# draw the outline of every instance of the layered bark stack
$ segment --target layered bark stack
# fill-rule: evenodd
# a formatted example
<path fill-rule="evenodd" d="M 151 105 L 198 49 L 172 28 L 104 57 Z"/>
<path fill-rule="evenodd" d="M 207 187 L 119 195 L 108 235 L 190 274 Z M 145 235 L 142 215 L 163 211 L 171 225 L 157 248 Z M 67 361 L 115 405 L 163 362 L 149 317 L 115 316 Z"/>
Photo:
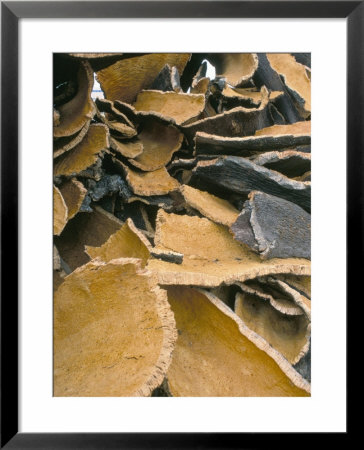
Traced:
<path fill-rule="evenodd" d="M 310 176 L 311 132 L 310 67 L 301 64 L 296 54 L 56 54 L 54 58 L 54 339 L 54 396 L 310 396 L 310 341 L 311 319 L 310 266 Z M 93 101 L 91 95 L 95 75 L 106 98 Z M 206 76 L 207 60 L 216 68 L 216 75 L 212 80 Z"/>

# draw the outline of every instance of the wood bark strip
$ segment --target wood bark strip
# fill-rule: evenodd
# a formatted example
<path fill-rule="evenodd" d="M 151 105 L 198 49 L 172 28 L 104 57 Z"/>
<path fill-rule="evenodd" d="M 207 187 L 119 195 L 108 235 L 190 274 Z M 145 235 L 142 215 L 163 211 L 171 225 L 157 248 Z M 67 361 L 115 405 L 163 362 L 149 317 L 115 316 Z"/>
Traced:
<path fill-rule="evenodd" d="M 277 258 L 289 258 L 293 257 L 311 259 L 311 219 L 310 215 L 300 207 L 293 203 L 280 198 L 257 191 L 253 191 L 249 196 L 249 200 L 244 204 L 244 208 L 234 224 L 232 224 L 231 229 L 235 239 L 247 245 L 264 259 Z"/>
<path fill-rule="evenodd" d="M 307 145 L 311 143 L 311 138 L 309 134 L 303 135 L 282 134 L 273 136 L 265 135 L 241 137 L 224 137 L 215 135 L 211 135 L 203 132 L 197 132 L 195 136 L 195 149 L 196 155 L 202 154 L 248 156 L 260 152 L 266 152 L 270 150 L 284 151 L 283 150 L 301 145 Z"/>
<path fill-rule="evenodd" d="M 255 164 L 245 158 L 233 156 L 224 156 L 214 160 L 198 162 L 196 166 L 192 171 L 191 183 L 200 180 L 217 186 L 231 192 L 248 195 L 251 191 L 256 190 L 278 197 L 291 202 L 295 203 L 306 211 L 310 212 L 311 204 L 310 197 L 311 187 L 309 182 L 301 182 L 290 179 L 276 172 Z"/>

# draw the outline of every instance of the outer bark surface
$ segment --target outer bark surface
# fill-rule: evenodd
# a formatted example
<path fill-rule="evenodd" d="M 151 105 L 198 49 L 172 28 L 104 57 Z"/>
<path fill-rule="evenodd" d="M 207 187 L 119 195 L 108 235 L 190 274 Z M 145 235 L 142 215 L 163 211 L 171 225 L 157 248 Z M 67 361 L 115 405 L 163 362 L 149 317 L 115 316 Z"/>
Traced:
<path fill-rule="evenodd" d="M 247 245 L 253 250 L 259 253 L 265 259 L 276 258 L 287 258 L 294 257 L 311 259 L 311 224 L 310 215 L 300 207 L 293 203 L 277 197 L 259 192 L 254 192 L 250 195 L 250 199 L 246 202 L 243 210 L 236 221 L 231 227 L 235 239 Z M 249 226 L 251 233 L 246 231 Z"/>
<path fill-rule="evenodd" d="M 276 172 L 255 164 L 247 159 L 232 156 L 228 156 L 209 161 L 199 162 L 193 172 L 192 182 L 195 179 L 208 182 L 229 191 L 247 195 L 254 190 L 258 190 L 284 199 L 295 203 L 307 211 L 311 209 L 310 194 L 311 188 L 309 184 L 292 180 Z"/>

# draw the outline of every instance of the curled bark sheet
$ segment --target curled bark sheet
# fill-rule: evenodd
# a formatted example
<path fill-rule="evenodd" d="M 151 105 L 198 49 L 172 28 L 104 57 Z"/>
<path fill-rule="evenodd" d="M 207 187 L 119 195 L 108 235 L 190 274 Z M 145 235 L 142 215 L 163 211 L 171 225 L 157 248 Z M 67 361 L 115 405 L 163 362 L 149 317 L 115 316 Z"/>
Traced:
<path fill-rule="evenodd" d="M 77 79 L 78 89 L 76 95 L 71 100 L 64 104 L 57 107 L 60 116 L 58 125 L 54 127 L 54 137 L 59 138 L 73 135 L 83 128 L 92 118 L 95 114 L 96 111 L 95 106 L 91 98 L 91 93 L 94 82 L 92 69 L 86 61 L 81 61 Z"/>
<path fill-rule="evenodd" d="M 309 145 L 311 142 L 310 134 L 303 135 L 285 134 L 271 136 L 269 135 L 264 135 L 241 137 L 226 137 L 208 134 L 203 132 L 197 132 L 195 136 L 195 151 L 196 155 L 204 154 L 205 155 L 229 155 L 244 156 L 244 157 L 271 150 L 283 151 L 285 149 L 303 145 Z"/>
<path fill-rule="evenodd" d="M 138 139 L 131 141 L 124 142 L 114 138 L 110 136 L 110 149 L 114 154 L 123 156 L 127 158 L 134 158 L 142 154 L 144 149 L 142 142 Z"/>
<path fill-rule="evenodd" d="M 253 135 L 257 129 L 259 129 L 273 125 L 273 122 L 267 107 L 269 99 L 268 92 L 263 88 L 264 99 L 258 108 L 249 109 L 242 107 L 237 107 L 223 113 L 197 121 L 183 127 L 183 131 L 189 140 L 192 141 L 197 131 L 220 136 L 238 137 Z"/>
<path fill-rule="evenodd" d="M 68 276 L 54 296 L 54 396 L 149 396 L 154 389 L 161 384 L 169 366 L 176 338 L 175 320 L 168 304 L 166 293 L 157 286 L 149 273 L 142 270 L 137 259 L 127 258 L 112 260 L 107 264 L 95 260 L 81 267 Z"/>
<path fill-rule="evenodd" d="M 165 65 L 176 66 L 180 75 L 182 74 L 185 66 L 190 58 L 191 54 L 158 54 L 149 54 L 121 60 L 110 66 L 97 72 L 97 78 L 104 93 L 106 98 L 113 101 L 118 100 L 123 102 L 132 103 L 139 92 L 150 87 L 159 73 Z"/>
<path fill-rule="evenodd" d="M 167 214 L 163 210 L 159 210 L 156 223 L 155 244 L 156 248 L 162 250 L 170 250 L 184 254 L 182 264 L 175 264 L 155 259 L 148 260 L 148 268 L 157 274 L 160 285 L 190 285 L 211 287 L 218 286 L 223 283 L 228 284 L 233 284 L 238 281 L 243 281 L 266 275 L 292 273 L 296 275 L 310 275 L 310 261 L 300 258 L 275 259 L 264 261 L 247 247 L 234 240 L 227 227 L 214 223 L 208 219 L 174 214 Z"/>
<path fill-rule="evenodd" d="M 296 304 L 295 299 L 292 299 L 292 295 L 288 297 L 286 292 L 284 293 L 278 291 L 267 287 L 267 279 L 273 277 L 260 277 L 254 280 L 250 280 L 245 283 L 237 282 L 236 284 L 240 289 L 241 291 L 249 296 L 255 297 L 265 302 L 270 304 L 272 308 L 287 316 L 299 316 L 305 314 L 302 308 Z"/>
<path fill-rule="evenodd" d="M 98 109 L 100 119 L 106 117 L 99 113 L 105 113 L 107 118 L 118 121 L 127 125 L 133 129 L 134 125 L 127 116 L 120 111 L 115 107 L 113 102 L 107 99 L 101 98 L 97 98 L 95 102 Z"/>
<path fill-rule="evenodd" d="M 203 94 L 205 95 L 207 93 L 210 82 L 210 78 L 206 77 L 204 77 L 199 79 L 192 85 L 191 90 L 190 92 L 193 94 Z"/>
<path fill-rule="evenodd" d="M 225 78 L 228 84 L 237 87 L 242 85 L 253 76 L 258 66 L 258 58 L 256 54 L 252 53 L 233 53 L 229 54 L 210 54 L 207 59 L 216 67 L 216 76 L 219 77 Z"/>
<path fill-rule="evenodd" d="M 132 220 L 129 218 L 121 228 L 109 237 L 109 239 L 100 247 L 85 246 L 85 250 L 92 260 L 98 258 L 104 262 L 108 262 L 113 259 L 124 258 L 137 258 L 141 260 L 142 267 L 144 267 L 148 258 L 150 257 L 151 246 L 149 242 L 145 237 L 135 226 Z"/>
<path fill-rule="evenodd" d="M 124 168 L 126 179 L 131 189 L 135 194 L 143 196 L 159 195 L 163 195 L 179 188 L 179 184 L 177 180 L 169 175 L 165 167 L 149 172 L 138 172 L 124 165 Z"/>
<path fill-rule="evenodd" d="M 252 191 L 249 196 L 249 200 L 244 204 L 244 208 L 235 222 L 231 227 L 235 239 L 247 245 L 264 259 L 277 258 L 288 258 L 293 257 L 311 259 L 311 219 L 310 215 L 300 207 L 293 203 L 280 198 L 257 191 Z"/>
<path fill-rule="evenodd" d="M 241 100 L 251 104 L 252 105 L 259 106 L 264 99 L 264 97 L 261 90 L 258 90 L 250 88 L 233 88 L 227 85 L 226 85 L 222 91 L 222 97 L 226 99 L 234 99 L 237 101 Z M 284 94 L 283 92 L 277 91 L 273 91 L 269 93 L 269 100 L 272 101 Z"/>
<path fill-rule="evenodd" d="M 271 304 L 253 295 L 245 293 L 237 293 L 235 303 L 235 312 L 249 329 L 261 336 L 275 349 L 281 353 L 292 365 L 297 363 L 308 351 L 309 347 L 310 331 L 310 322 L 305 314 L 297 315 L 287 315 L 280 312 L 271 306 Z"/>
<path fill-rule="evenodd" d="M 86 122 L 83 128 L 72 136 L 62 137 L 54 140 L 53 145 L 53 157 L 56 158 L 75 147 L 76 145 L 80 143 L 85 136 L 89 128 L 91 122 L 90 120 Z"/>
<path fill-rule="evenodd" d="M 94 165 L 97 161 L 101 152 L 106 150 L 109 146 L 109 136 L 108 129 L 105 125 L 99 124 L 95 124 L 90 126 L 83 140 L 75 147 L 70 151 L 62 155 L 55 161 L 54 168 L 54 176 L 64 175 L 65 176 L 74 176 Z"/>
<path fill-rule="evenodd" d="M 188 205 L 197 210 L 204 216 L 217 223 L 230 226 L 237 220 L 239 213 L 228 201 L 219 198 L 204 191 L 199 190 L 187 185 L 181 186 L 180 191 Z"/>
<path fill-rule="evenodd" d="M 74 178 L 65 181 L 60 187 L 60 191 L 65 201 L 68 210 L 67 221 L 71 219 L 78 213 L 80 209 L 84 199 L 87 193 L 87 191 L 81 182 Z"/>
<path fill-rule="evenodd" d="M 167 164 L 170 160 L 175 152 L 180 149 L 183 140 L 183 136 L 177 128 L 171 125 L 166 125 L 155 119 L 150 118 L 146 121 L 142 130 L 138 137 L 143 146 L 143 152 L 129 161 L 134 166 L 144 171 L 153 171 L 159 169 Z"/>
<path fill-rule="evenodd" d="M 150 90 L 146 90 L 139 93 L 133 107 L 140 112 L 145 112 L 156 113 L 169 122 L 171 119 L 175 124 L 182 125 L 198 118 L 204 109 L 205 105 L 205 96 L 201 94 L 188 94 L 184 93 L 168 92 Z"/>
<path fill-rule="evenodd" d="M 311 299 L 311 277 L 307 276 L 302 277 L 298 277 L 293 275 L 281 275 L 277 277 L 274 277 L 284 282 L 289 286 L 298 291 L 300 294 L 305 296 L 306 298 Z"/>
<path fill-rule="evenodd" d="M 242 157 L 230 156 L 224 156 L 214 160 L 198 162 L 192 173 L 191 183 L 198 182 L 207 182 L 231 192 L 248 195 L 251 191 L 256 190 L 278 197 L 297 204 L 306 211 L 310 212 L 311 204 L 311 187 L 309 182 L 299 182 L 286 177 L 274 171 L 258 165 Z"/>
<path fill-rule="evenodd" d="M 287 150 L 279 152 L 277 151 L 268 152 L 249 158 L 256 164 L 261 165 L 269 169 L 277 171 L 288 177 L 293 178 L 301 176 L 310 171 L 311 167 L 311 154 L 297 151 L 295 150 Z"/>
<path fill-rule="evenodd" d="M 262 282 L 269 288 L 272 286 L 279 291 L 285 295 L 297 305 L 297 307 L 301 309 L 309 320 L 311 321 L 311 300 L 309 299 L 302 293 L 285 282 L 275 277 L 269 276 L 267 277 L 259 278 L 259 281 Z M 280 293 L 278 293 L 278 297 L 280 297 Z"/>
<path fill-rule="evenodd" d="M 173 356 L 172 362 L 167 375 L 170 392 L 174 396 L 310 396 L 310 385 L 298 374 L 284 357 L 270 346 L 268 342 L 245 326 L 236 314 L 215 296 L 205 291 L 184 287 L 168 287 L 168 298 L 175 316 L 179 334 Z"/>
<path fill-rule="evenodd" d="M 59 189 L 55 186 L 53 186 L 53 235 L 60 235 L 65 226 L 67 222 L 68 218 L 68 209 L 65 201 Z"/>
<path fill-rule="evenodd" d="M 310 116 L 311 112 L 311 85 L 310 80 L 303 65 L 297 62 L 293 56 L 287 53 L 282 54 L 276 53 L 266 55 L 272 68 L 283 78 L 284 82 L 299 110 L 302 116 L 306 118 Z"/>
<path fill-rule="evenodd" d="M 67 223 L 67 225 L 63 231 L 62 235 L 55 239 L 55 243 L 60 253 L 67 264 L 72 270 L 90 261 L 90 257 L 85 253 L 85 245 L 94 246 L 100 246 L 106 242 L 109 237 L 119 229 L 124 224 L 113 215 L 107 212 L 97 205 L 92 212 L 79 214 Z"/>

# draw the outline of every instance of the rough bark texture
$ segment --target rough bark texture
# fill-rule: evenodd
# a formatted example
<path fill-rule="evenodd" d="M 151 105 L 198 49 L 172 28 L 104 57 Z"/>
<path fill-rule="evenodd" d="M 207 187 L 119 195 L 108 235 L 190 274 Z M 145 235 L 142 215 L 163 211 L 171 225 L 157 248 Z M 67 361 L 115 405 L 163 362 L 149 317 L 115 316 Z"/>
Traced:
<path fill-rule="evenodd" d="M 288 258 L 293 257 L 311 259 L 311 220 L 310 215 L 300 207 L 293 203 L 277 197 L 260 192 L 251 192 L 249 200 L 244 204 L 244 209 L 240 214 L 236 221 L 231 227 L 235 239 L 247 245 L 253 250 L 260 254 L 263 259 L 278 258 Z M 247 232 L 248 226 L 251 231 Z"/>

